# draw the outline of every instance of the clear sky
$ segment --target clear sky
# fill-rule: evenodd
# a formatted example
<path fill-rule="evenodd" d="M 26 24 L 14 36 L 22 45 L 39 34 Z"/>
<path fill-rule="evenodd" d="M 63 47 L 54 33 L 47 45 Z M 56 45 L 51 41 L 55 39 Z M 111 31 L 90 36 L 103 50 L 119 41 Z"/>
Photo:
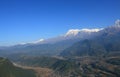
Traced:
<path fill-rule="evenodd" d="M 120 0 L 0 0 L 0 46 L 5 45 L 11 45 L 24 42 L 28 42 L 40 39 L 41 38 L 49 38 L 62 34 L 64 34 L 67 30 L 72 29 L 92 28 L 103 28 L 113 24 L 115 20 L 120 19 Z"/>

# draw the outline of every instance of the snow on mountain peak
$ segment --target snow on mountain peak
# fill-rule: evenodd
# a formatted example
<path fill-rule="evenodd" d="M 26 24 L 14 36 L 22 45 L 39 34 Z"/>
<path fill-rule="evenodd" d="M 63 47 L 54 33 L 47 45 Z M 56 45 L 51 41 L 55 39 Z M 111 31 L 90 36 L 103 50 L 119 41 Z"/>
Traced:
<path fill-rule="evenodd" d="M 44 41 L 44 39 L 40 39 L 35 41 L 24 43 L 25 42 L 18 44 L 20 45 L 31 44 L 36 44 Z"/>
<path fill-rule="evenodd" d="M 31 43 L 37 44 L 35 43 L 43 42 L 45 40 L 43 39 L 40 39 L 38 40 Z"/>
<path fill-rule="evenodd" d="M 87 32 L 85 33 L 97 32 L 103 29 L 104 28 L 98 29 L 100 28 L 90 29 L 85 28 L 83 29 L 72 29 L 68 30 L 68 31 L 65 35 L 65 36 L 74 35 L 74 36 L 78 34 L 80 32 Z"/>
<path fill-rule="evenodd" d="M 97 32 L 101 30 L 102 30 L 102 28 L 100 29 L 97 28 L 93 29 L 89 29 L 85 28 L 87 29 L 82 29 L 79 31 L 85 32 L 89 32 L 89 33 L 93 32 Z"/>
<path fill-rule="evenodd" d="M 120 28 L 120 21 L 119 18 L 116 22 L 115 20 L 115 26 L 119 26 Z"/>
<path fill-rule="evenodd" d="M 69 31 L 65 34 L 68 35 L 76 35 L 81 31 L 78 29 L 72 29 L 68 30 Z"/>

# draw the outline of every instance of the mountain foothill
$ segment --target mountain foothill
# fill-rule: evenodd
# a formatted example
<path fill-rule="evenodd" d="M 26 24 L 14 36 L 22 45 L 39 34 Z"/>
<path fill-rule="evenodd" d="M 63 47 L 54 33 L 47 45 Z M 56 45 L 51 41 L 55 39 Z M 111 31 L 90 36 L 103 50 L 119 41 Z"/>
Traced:
<path fill-rule="evenodd" d="M 56 37 L 48 39 L 44 39 L 44 40 L 33 43 L 29 43 L 21 44 L 16 45 L 7 47 L 0 47 L 0 57 L 1 55 L 0 62 L 0 77 L 116 77 L 120 77 L 120 20 L 117 20 L 114 25 L 105 28 L 97 29 L 99 28 L 93 29 L 73 29 L 69 30 L 66 34 Z M 21 66 L 25 66 L 34 68 L 36 67 L 40 67 L 45 70 L 43 76 L 41 74 L 39 70 L 39 76 L 37 70 L 37 75 L 35 69 L 22 68 L 18 66 L 14 65 L 17 64 Z"/>

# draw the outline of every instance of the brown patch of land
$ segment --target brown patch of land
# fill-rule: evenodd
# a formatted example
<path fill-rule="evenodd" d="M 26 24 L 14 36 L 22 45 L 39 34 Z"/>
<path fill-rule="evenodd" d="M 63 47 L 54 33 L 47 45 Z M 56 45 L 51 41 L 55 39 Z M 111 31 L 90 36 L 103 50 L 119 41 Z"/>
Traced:
<path fill-rule="evenodd" d="M 35 71 L 36 75 L 36 77 L 49 77 L 53 72 L 54 71 L 48 68 L 35 67 L 25 66 L 20 65 L 15 63 L 14 64 L 13 62 L 14 66 L 19 67 L 25 69 L 29 69 Z"/>

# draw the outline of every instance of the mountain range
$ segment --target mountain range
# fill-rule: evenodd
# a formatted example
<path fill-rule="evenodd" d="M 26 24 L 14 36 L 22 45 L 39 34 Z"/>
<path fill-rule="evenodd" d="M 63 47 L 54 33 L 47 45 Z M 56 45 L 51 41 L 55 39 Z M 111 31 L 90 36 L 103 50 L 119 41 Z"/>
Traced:
<path fill-rule="evenodd" d="M 8 54 L 10 51 L 10 54 L 14 54 L 12 53 L 16 54 L 19 53 L 29 55 L 48 55 L 46 56 L 50 55 L 48 56 L 58 55 L 65 49 L 69 47 L 73 44 L 77 42 L 85 39 L 92 38 L 96 36 L 97 32 L 101 31 L 103 29 L 72 29 L 70 30 L 65 34 L 61 36 L 56 37 L 47 39 L 46 40 L 42 39 L 39 40 L 34 42 L 21 44 L 16 45 L 7 47 L 0 47 L 0 51 L 1 51 L 0 53 L 3 55 L 10 55 Z"/>
<path fill-rule="evenodd" d="M 7 56 L 7 57 L 12 55 L 23 55 L 38 56 L 42 55 L 43 56 L 55 56 L 60 55 L 64 56 L 65 54 L 67 55 L 72 54 L 74 57 L 74 54 L 78 55 L 82 55 L 83 52 L 88 52 L 88 50 L 91 55 L 94 54 L 96 54 L 96 51 L 101 53 L 104 52 L 104 53 L 110 51 L 119 51 L 116 49 L 119 49 L 119 41 L 120 35 L 119 37 L 120 29 L 120 20 L 117 20 L 114 25 L 110 26 L 106 28 L 97 29 L 71 29 L 63 35 L 60 36 L 47 39 L 41 39 L 32 43 L 20 44 L 12 46 L 6 47 L 0 47 L 0 56 Z M 97 50 L 98 49 L 100 50 Z"/>
<path fill-rule="evenodd" d="M 117 20 L 114 25 L 105 28 L 97 29 L 72 29 L 70 30 L 64 35 L 53 38 L 48 39 L 44 40 L 43 39 L 38 41 L 34 43 L 29 43 L 20 45 L 16 45 L 8 47 L 0 47 L 0 56 L 9 58 L 11 61 L 19 64 L 25 66 L 33 66 L 37 67 L 48 68 L 53 70 L 53 72 L 50 77 L 120 77 L 120 40 L 119 42 L 120 36 L 120 20 Z"/>
<path fill-rule="evenodd" d="M 103 54 L 105 55 L 106 53 L 115 52 L 115 53 L 118 52 L 117 54 L 119 54 L 120 49 L 119 45 L 120 47 L 120 40 L 119 42 L 120 36 L 120 24 L 119 24 L 120 22 L 116 21 L 118 22 L 114 25 L 106 28 L 96 33 L 98 34 L 93 38 L 87 39 L 82 40 L 84 41 L 80 41 L 74 44 L 70 47 L 64 50 L 62 54 L 61 52 L 61 55 L 68 56 L 68 55 L 71 56 L 78 56 L 87 55 L 91 56 L 95 55 L 96 56 L 100 56 L 102 54 L 103 56 Z"/>
<path fill-rule="evenodd" d="M 47 39 L 41 39 L 38 41 L 36 41 L 32 43 L 20 44 L 8 47 L 2 47 L 0 48 L 1 52 L 0 53 L 3 55 L 9 55 L 5 53 L 9 53 L 9 51 L 12 55 L 13 53 L 15 54 L 19 53 L 29 55 L 48 55 L 46 56 L 50 55 L 48 56 L 58 55 L 64 50 L 67 48 L 68 48 L 73 45 L 73 44 L 86 39 L 90 39 L 95 38 L 97 39 L 99 37 L 101 38 L 105 36 L 105 32 L 109 34 L 115 32 L 113 31 L 119 30 L 120 22 L 118 19 L 113 26 L 110 26 L 106 28 L 97 29 L 99 28 L 93 29 L 71 29 L 67 31 L 69 32 L 66 32 L 66 34 L 56 37 Z"/>

